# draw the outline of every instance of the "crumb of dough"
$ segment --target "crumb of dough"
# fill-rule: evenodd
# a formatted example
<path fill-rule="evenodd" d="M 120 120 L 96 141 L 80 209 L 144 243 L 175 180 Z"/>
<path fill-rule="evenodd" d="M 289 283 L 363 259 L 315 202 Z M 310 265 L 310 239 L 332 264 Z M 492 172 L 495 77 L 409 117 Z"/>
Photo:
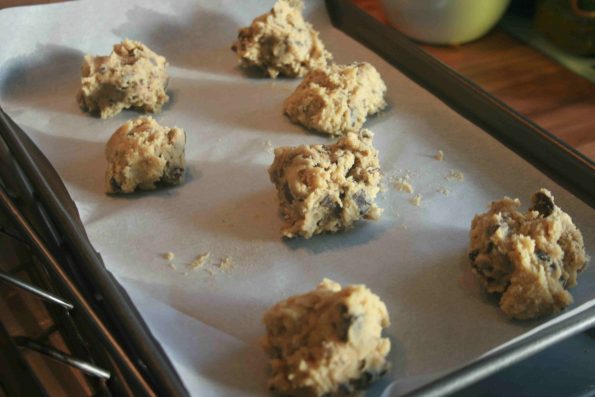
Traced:
<path fill-rule="evenodd" d="M 399 191 L 409 193 L 413 193 L 414 189 L 412 185 L 409 180 L 408 176 L 404 177 L 398 177 L 396 181 L 394 183 L 395 188 Z"/>
<path fill-rule="evenodd" d="M 446 196 L 448 196 L 450 194 L 450 190 L 445 187 L 439 187 L 436 191 Z"/>
<path fill-rule="evenodd" d="M 435 155 L 434 158 L 439 161 L 443 161 L 444 157 L 444 152 L 442 150 L 438 150 Z"/>
<path fill-rule="evenodd" d="M 172 252 L 166 252 L 162 254 L 163 258 L 167 260 L 167 261 L 171 261 L 175 258 L 175 254 Z"/>
<path fill-rule="evenodd" d="M 213 269 L 211 268 L 208 268 L 204 269 L 209 275 L 210 276 L 214 276 L 215 273 Z"/>
<path fill-rule="evenodd" d="M 410 203 L 415 206 L 420 206 L 422 201 L 423 196 L 421 194 L 417 194 L 412 198 L 410 199 Z"/>
<path fill-rule="evenodd" d="M 202 267 L 210 257 L 210 252 L 205 252 L 205 253 L 198 255 L 189 265 L 192 269 L 196 269 Z"/>
<path fill-rule="evenodd" d="M 448 175 L 443 178 L 449 181 L 453 181 L 462 182 L 464 181 L 464 175 L 460 170 L 452 169 Z"/>
<path fill-rule="evenodd" d="M 263 142 L 263 146 L 266 152 L 269 153 L 274 153 L 274 149 L 271 140 L 267 140 Z"/>
<path fill-rule="evenodd" d="M 177 268 L 175 264 L 173 263 L 168 263 L 168 267 L 169 267 L 174 270 L 178 269 Z"/>
<path fill-rule="evenodd" d="M 223 270 L 227 270 L 233 267 L 234 263 L 232 258 L 228 256 L 224 256 L 217 265 L 219 269 Z"/>

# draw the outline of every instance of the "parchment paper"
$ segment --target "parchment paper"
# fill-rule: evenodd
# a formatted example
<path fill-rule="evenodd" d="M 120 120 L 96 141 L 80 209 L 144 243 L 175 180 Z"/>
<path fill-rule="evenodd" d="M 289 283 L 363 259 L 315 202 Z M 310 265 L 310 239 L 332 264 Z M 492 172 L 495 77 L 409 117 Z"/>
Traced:
<path fill-rule="evenodd" d="M 272 146 L 328 142 L 327 138 L 309 133 L 291 123 L 282 115 L 281 104 L 299 82 L 291 79 L 270 80 L 240 71 L 230 48 L 238 29 L 269 9 L 272 1 L 128 1 L 103 0 L 73 2 L 0 11 L 0 37 L 5 38 L 0 45 L 0 96 L 2 106 L 29 134 L 57 169 L 74 199 L 91 240 L 109 268 L 128 291 L 157 338 L 162 343 L 193 396 L 265 395 L 266 360 L 257 343 L 264 330 L 259 320 L 266 309 L 283 298 L 312 289 L 325 276 L 342 283 L 365 283 L 386 302 L 393 323 L 386 333 L 392 342 L 393 371 L 370 391 L 369 395 L 397 393 L 400 384 L 422 383 L 468 362 L 545 322 L 511 322 L 501 315 L 494 300 L 485 297 L 470 270 L 466 256 L 469 225 L 474 214 L 484 211 L 490 201 L 507 195 L 520 198 L 526 206 L 533 191 L 546 186 L 582 230 L 589 251 L 594 245 L 593 211 L 559 186 L 372 53 L 331 26 L 322 2 L 308 2 L 306 13 L 337 62 L 368 61 L 378 69 L 387 84 L 390 107 L 367 123 L 379 148 L 386 186 L 379 203 L 385 210 L 380 221 L 360 223 L 355 229 L 341 234 L 285 241 L 280 238 L 275 192 L 266 171 L 273 158 Z M 129 110 L 109 120 L 100 120 L 80 111 L 75 101 L 83 54 L 109 54 L 112 45 L 126 37 L 139 40 L 170 60 L 170 102 L 157 117 L 161 124 L 186 128 L 188 175 L 184 186 L 116 198 L 103 194 L 104 144 L 119 125 L 139 114 Z M 592 265 L 583 272 L 573 293 L 575 305 L 594 304 L 595 274 Z M 406 175 L 423 199 L 419 208 L 408 201 L 413 196 L 393 189 L 394 177 Z M 187 266 L 199 253 L 212 253 L 206 267 L 193 270 Z M 464 172 L 464 181 L 445 180 L 453 168 Z M 234 262 L 230 269 L 219 269 L 215 264 L 228 255 Z M 174 251 L 176 269 L 171 268 L 161 254 Z M 438 149 L 445 151 L 444 162 L 432 158 Z M 386 386 L 401 380 L 389 391 Z"/>

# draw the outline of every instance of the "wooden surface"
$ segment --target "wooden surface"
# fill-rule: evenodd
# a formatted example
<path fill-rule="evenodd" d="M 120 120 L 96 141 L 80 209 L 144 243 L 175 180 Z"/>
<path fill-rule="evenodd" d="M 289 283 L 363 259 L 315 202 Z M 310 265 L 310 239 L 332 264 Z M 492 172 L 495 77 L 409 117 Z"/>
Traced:
<path fill-rule="evenodd" d="M 419 45 L 426 51 L 504 102 L 590 158 L 595 160 L 595 85 L 582 77 L 578 76 L 543 54 L 519 41 L 497 27 L 485 36 L 477 41 L 458 46 L 445 46 Z M 353 0 L 363 9 L 384 23 L 390 24 L 386 17 L 378 0 Z"/>

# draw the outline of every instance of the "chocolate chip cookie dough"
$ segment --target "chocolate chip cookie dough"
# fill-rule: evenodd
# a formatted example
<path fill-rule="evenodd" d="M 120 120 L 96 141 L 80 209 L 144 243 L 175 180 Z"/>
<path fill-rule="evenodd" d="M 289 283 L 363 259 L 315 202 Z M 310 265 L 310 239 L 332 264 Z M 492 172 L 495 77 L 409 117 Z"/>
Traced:
<path fill-rule="evenodd" d="M 368 130 L 363 130 L 358 134 L 350 133 L 333 144 L 327 145 L 303 145 L 296 147 L 281 147 L 275 149 L 275 158 L 269 169 L 270 180 L 275 184 L 280 204 L 280 210 L 284 223 L 281 234 L 286 237 L 302 236 L 308 238 L 315 234 L 338 231 L 350 228 L 360 219 L 377 219 L 382 211 L 376 205 L 374 201 L 379 189 L 381 176 L 377 150 L 372 145 L 373 133 Z"/>
<path fill-rule="evenodd" d="M 160 111 L 163 104 L 167 102 L 169 98 L 166 92 L 168 77 L 166 69 L 168 64 L 165 58 L 156 54 L 140 42 L 125 39 L 122 43 L 114 45 L 112 53 L 108 56 L 102 56 L 92 57 L 86 54 L 82 67 L 81 87 L 77 95 L 77 101 L 82 109 L 91 113 L 99 114 L 102 118 L 109 118 L 119 113 L 124 109 L 132 108 L 145 112 L 156 113 Z"/>
<path fill-rule="evenodd" d="M 491 203 L 489 211 L 474 218 L 471 225 L 469 255 L 474 270 L 479 276 L 487 292 L 501 294 L 500 307 L 507 316 L 518 319 L 532 319 L 558 312 L 572 302 L 572 295 L 566 290 L 577 284 L 577 275 L 585 266 L 587 259 L 582 234 L 573 223 L 571 217 L 560 209 L 554 202 L 552 194 L 547 189 L 541 189 L 532 196 L 532 206 L 526 214 L 517 211 L 521 204 L 518 199 L 505 198 Z"/>
<path fill-rule="evenodd" d="M 343 288 L 337 283 L 325 278 L 315 290 L 305 294 L 291 297 L 275 305 L 264 314 L 263 321 L 266 327 L 267 334 L 263 341 L 263 347 L 270 358 L 271 374 L 268 384 L 270 390 L 287 395 L 312 396 L 352 396 L 385 374 L 390 367 L 390 363 L 385 359 L 390 349 L 390 339 L 381 337 L 382 330 L 390 325 L 389 318 L 385 304 L 364 285 L 350 285 Z"/>
<path fill-rule="evenodd" d="M 310 23 L 304 21 L 302 14 L 303 2 L 299 0 L 278 0 L 270 12 L 255 18 L 251 25 L 240 30 L 236 41 L 231 48 L 236 52 L 239 63 L 242 67 L 249 67 L 254 66 L 262 68 L 269 77 L 276 78 L 279 74 L 288 77 L 302 77 L 310 70 L 320 67 L 325 67 L 332 58 L 331 54 L 327 51 Z"/>
<path fill-rule="evenodd" d="M 172 128 L 159 125 L 152 117 L 141 117 L 135 120 L 126 122 L 112 136 L 107 144 L 105 152 L 108 164 L 105 176 L 105 188 L 107 193 L 130 193 L 138 189 L 155 189 L 157 183 L 172 184 L 178 184 L 182 182 L 184 173 L 184 166 L 185 134 L 184 130 L 176 127 Z"/>
<path fill-rule="evenodd" d="M 300 124 L 309 129 L 332 135 L 343 135 L 349 132 L 356 132 L 360 130 L 365 122 L 367 117 L 378 112 L 386 106 L 384 98 L 386 86 L 377 70 L 371 64 L 364 62 L 347 65 L 333 65 L 326 69 L 320 69 L 310 72 L 298 87 L 285 101 L 283 107 L 285 113 L 292 122 Z"/>

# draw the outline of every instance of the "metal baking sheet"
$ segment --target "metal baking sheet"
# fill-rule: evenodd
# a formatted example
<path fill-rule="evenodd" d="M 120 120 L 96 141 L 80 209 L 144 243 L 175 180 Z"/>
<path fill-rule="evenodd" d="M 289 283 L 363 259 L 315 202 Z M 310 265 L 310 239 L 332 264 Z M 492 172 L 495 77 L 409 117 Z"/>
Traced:
<path fill-rule="evenodd" d="M 14 38 L 0 47 L 0 100 L 3 107 L 29 134 L 54 165 L 76 203 L 90 239 L 112 273 L 127 290 L 157 339 L 161 342 L 192 395 L 265 395 L 266 359 L 257 344 L 263 330 L 259 318 L 265 309 L 284 297 L 313 288 L 325 276 L 343 283 L 365 283 L 387 303 L 393 323 L 387 333 L 392 342 L 393 371 L 368 393 L 375 396 L 406 383 L 424 384 L 552 321 L 512 322 L 504 318 L 480 289 L 467 264 L 466 251 L 469 224 L 474 214 L 484 210 L 489 201 L 509 194 L 527 202 L 531 193 L 543 185 L 553 191 L 558 203 L 573 217 L 585 236 L 587 247 L 593 247 L 593 210 L 363 46 L 331 26 L 322 2 L 308 3 L 305 15 L 315 26 L 337 62 L 367 61 L 375 65 L 387 83 L 389 108 L 368 122 L 379 150 L 386 185 L 379 203 L 385 210 L 381 221 L 363 223 L 347 233 L 304 240 L 283 241 L 280 237 L 274 190 L 265 171 L 272 160 L 271 146 L 328 142 L 289 123 L 281 113 L 281 103 L 299 82 L 290 79 L 268 80 L 240 71 L 229 47 L 239 28 L 270 8 L 271 2 L 154 2 L 81 1 L 54 5 L 3 10 L 0 14 L 0 33 Z M 107 54 L 113 44 L 127 37 L 139 40 L 170 60 L 170 103 L 157 118 L 162 124 L 183 126 L 188 133 L 187 158 L 190 172 L 185 186 L 123 197 L 103 195 L 104 145 L 115 128 L 137 114 L 129 110 L 110 120 L 99 120 L 81 112 L 74 101 L 83 54 Z M 595 273 L 589 266 L 573 291 L 575 302 L 571 309 L 583 309 L 595 303 Z M 410 204 L 411 196 L 393 188 L 394 179 L 408 174 L 416 192 L 424 196 L 420 207 Z M 186 265 L 205 251 L 214 259 L 205 269 L 193 270 Z M 224 272 L 215 262 L 229 255 L 235 264 Z M 174 251 L 176 269 L 170 268 L 160 254 Z M 463 182 L 448 177 L 454 169 L 464 173 Z M 444 162 L 432 158 L 438 149 L 445 151 Z"/>

